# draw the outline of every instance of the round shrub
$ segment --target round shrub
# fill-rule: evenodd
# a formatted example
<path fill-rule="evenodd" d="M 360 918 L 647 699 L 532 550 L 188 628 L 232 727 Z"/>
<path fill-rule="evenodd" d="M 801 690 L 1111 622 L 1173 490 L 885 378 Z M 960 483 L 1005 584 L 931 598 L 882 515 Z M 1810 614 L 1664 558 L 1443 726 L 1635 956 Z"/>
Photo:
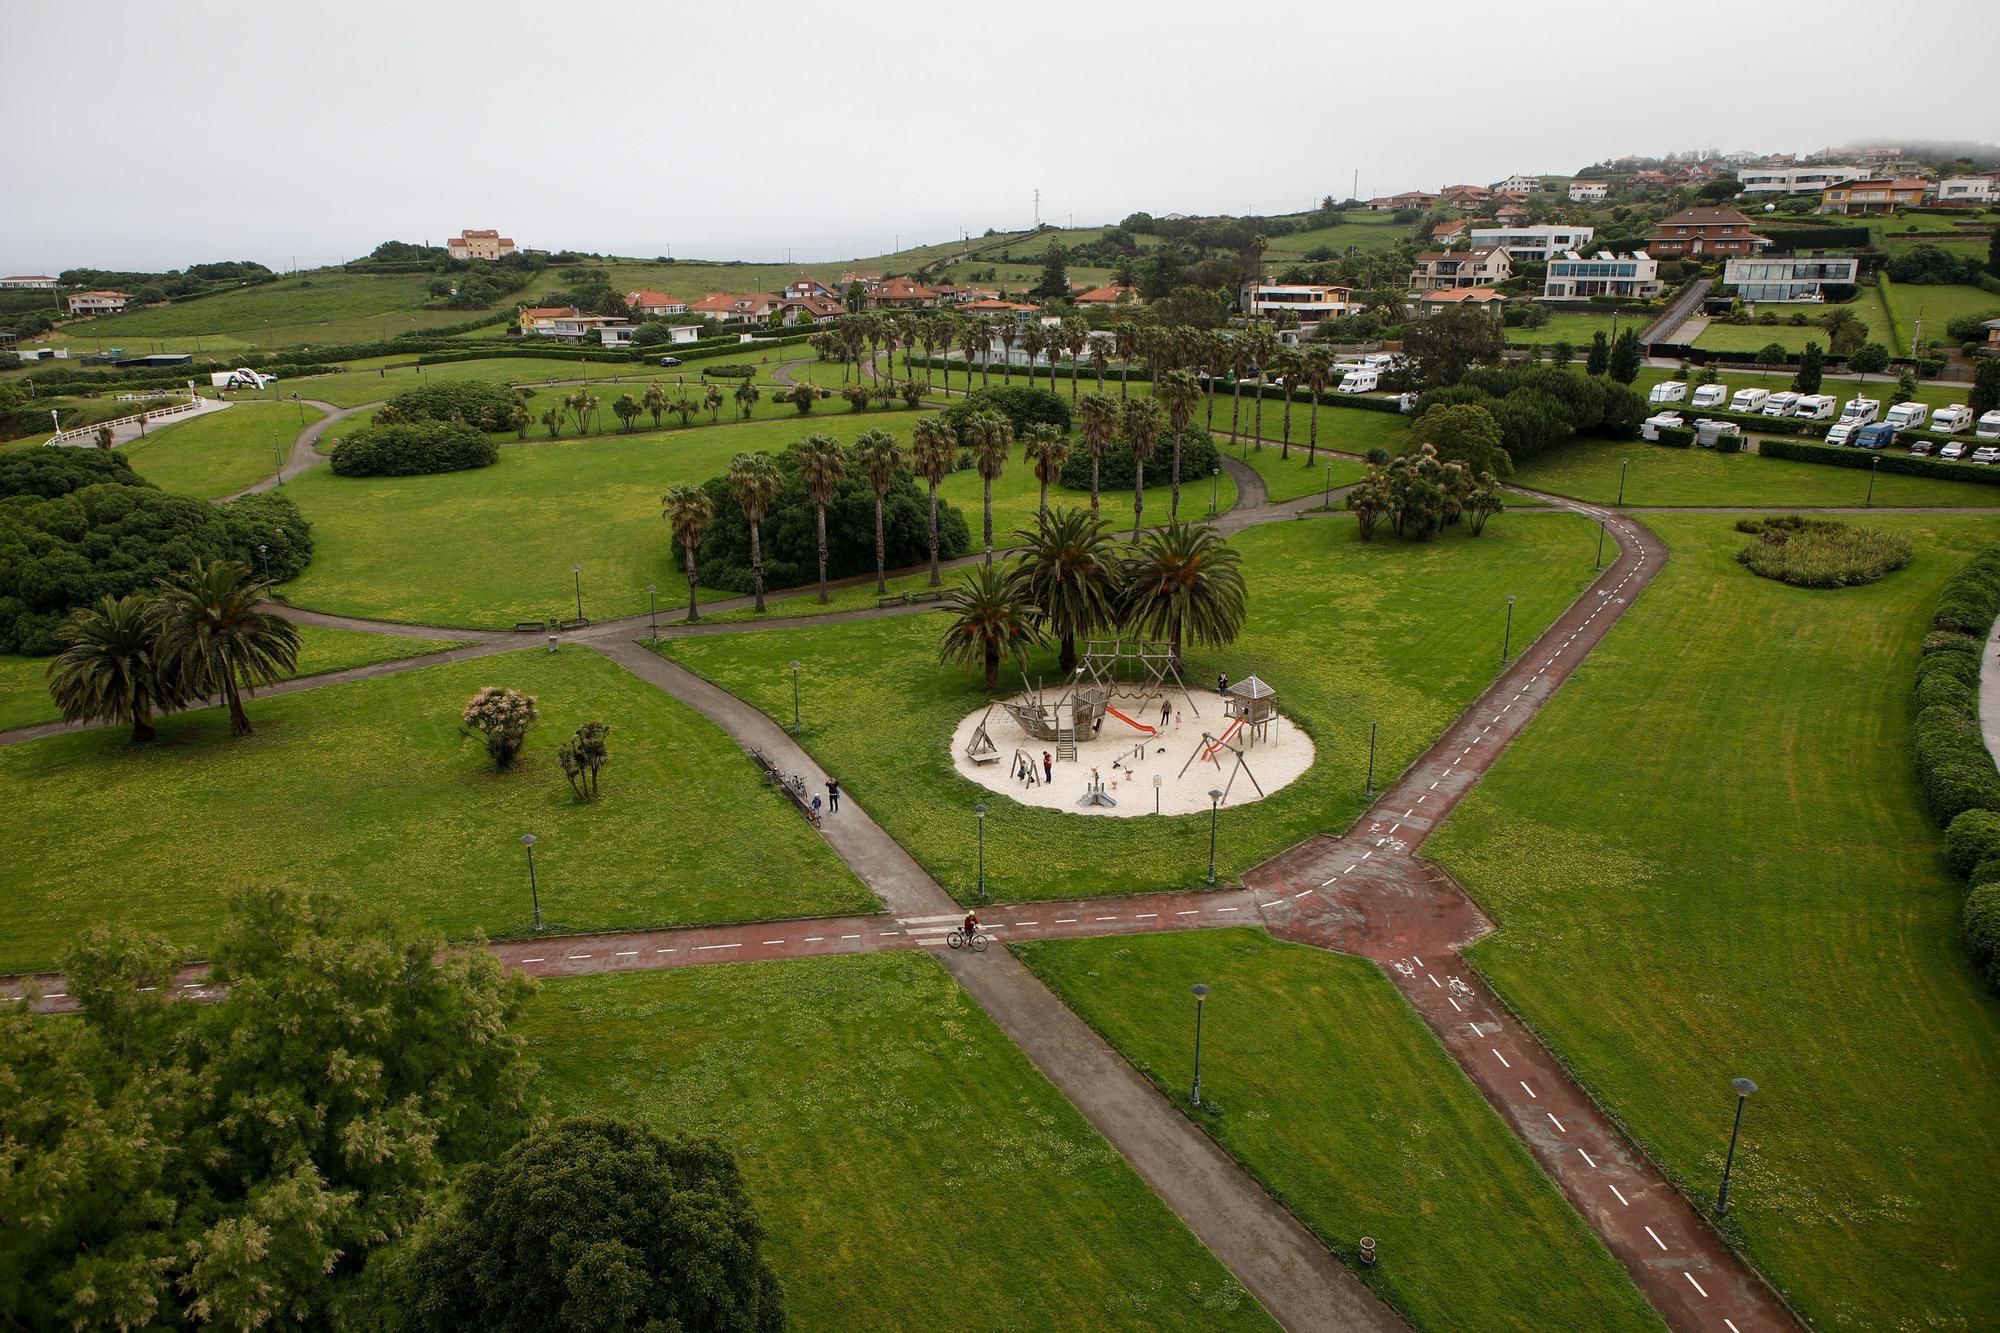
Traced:
<path fill-rule="evenodd" d="M 711 378 L 740 379 L 748 379 L 754 376 L 756 369 L 753 365 L 737 363 L 724 364 L 699 368 L 703 376 Z"/>
<path fill-rule="evenodd" d="M 483 431 L 498 431 L 508 428 L 514 393 L 507 386 L 489 381 L 463 380 L 420 385 L 392 397 L 387 404 L 402 421 L 460 421 Z"/>
<path fill-rule="evenodd" d="M 1977 691 L 1948 673 L 1927 673 L 1919 672 L 1915 691 L 1916 704 L 1919 709 L 1942 705 L 1966 711 L 1976 711 L 1978 702 Z"/>
<path fill-rule="evenodd" d="M 1963 653 L 1978 658 L 1982 652 L 1982 640 L 1976 636 L 1957 631 L 1935 630 L 1925 636 L 1921 650 L 1926 656 L 1943 653 Z"/>
<path fill-rule="evenodd" d="M 1990 987 L 2000 991 L 2000 884 L 1988 883 L 1975 888 L 1967 897 L 1963 906 L 1962 923 L 1969 950 Z"/>
<path fill-rule="evenodd" d="M 1946 856 L 1954 872 L 1964 877 L 1989 860 L 2000 860 L 2000 812 L 1982 809 L 1966 810 L 1952 820 L 1946 831 Z"/>
<path fill-rule="evenodd" d="M 428 420 L 365 427 L 342 440 L 331 456 L 331 468 L 337 476 L 399 476 L 438 473 L 488 466 L 497 461 L 498 447 L 479 430 L 465 423 Z"/>
<path fill-rule="evenodd" d="M 1914 550 L 1909 539 L 1899 534 L 1863 528 L 1835 520 L 1791 515 L 1739 521 L 1737 528 L 1755 538 L 1738 552 L 1737 560 L 1757 575 L 1799 587 L 1821 589 L 1855 586 L 1876 581 L 1908 563 Z"/>
<path fill-rule="evenodd" d="M 983 411 L 996 411 L 1008 418 L 1018 438 L 1031 425 L 1039 423 L 1052 424 L 1067 432 L 1071 424 L 1071 411 L 1067 401 L 1053 392 L 1021 386 L 979 388 L 941 413 L 947 425 L 963 440 L 965 422 L 972 414 Z"/>
<path fill-rule="evenodd" d="M 1211 470 L 1220 466 L 1219 454 L 1206 430 L 1191 427 L 1182 435 L 1181 478 L 1184 489 L 1209 478 Z M 1116 440 L 1106 449 L 1099 471 L 1100 492 L 1130 491 L 1136 471 L 1130 449 Z M 1162 435 L 1155 453 L 1147 460 L 1145 472 L 1147 490 L 1171 485 L 1173 438 L 1170 430 Z M 1067 489 L 1088 492 L 1092 467 L 1088 451 L 1076 443 L 1060 473 L 1060 484 Z"/>

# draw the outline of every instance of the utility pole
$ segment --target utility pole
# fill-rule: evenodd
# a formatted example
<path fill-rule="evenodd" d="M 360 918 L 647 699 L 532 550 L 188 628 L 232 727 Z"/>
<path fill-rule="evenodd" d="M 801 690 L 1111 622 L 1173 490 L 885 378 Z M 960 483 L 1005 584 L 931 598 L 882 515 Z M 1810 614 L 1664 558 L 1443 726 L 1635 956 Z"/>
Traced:
<path fill-rule="evenodd" d="M 1035 225 L 1038 230 L 1041 223 L 1039 208 L 1040 200 L 1040 191 L 1038 187 L 1034 191 L 1034 215 Z"/>
<path fill-rule="evenodd" d="M 1350 198 L 1358 199 L 1358 167 L 1353 174 L 1353 185 L 1352 183 Z"/>

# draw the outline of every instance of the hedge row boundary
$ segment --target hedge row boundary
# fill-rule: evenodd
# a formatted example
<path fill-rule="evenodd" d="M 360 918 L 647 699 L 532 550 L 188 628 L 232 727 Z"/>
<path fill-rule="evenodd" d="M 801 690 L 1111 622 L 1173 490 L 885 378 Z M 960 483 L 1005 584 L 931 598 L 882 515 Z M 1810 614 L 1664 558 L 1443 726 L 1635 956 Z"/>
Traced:
<path fill-rule="evenodd" d="M 1774 440 L 1766 440 L 1758 449 L 1764 456 L 1864 470 L 1873 468 L 1883 473 L 1920 476 L 1985 485 L 2000 485 L 2000 469 L 1970 465 L 1905 454 Z"/>

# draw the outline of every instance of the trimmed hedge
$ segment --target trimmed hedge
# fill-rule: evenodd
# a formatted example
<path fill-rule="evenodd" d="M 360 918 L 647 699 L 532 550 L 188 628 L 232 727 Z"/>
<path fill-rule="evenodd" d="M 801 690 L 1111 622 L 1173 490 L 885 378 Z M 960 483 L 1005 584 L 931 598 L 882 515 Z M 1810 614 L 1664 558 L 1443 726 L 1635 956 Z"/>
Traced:
<path fill-rule="evenodd" d="M 1181 480 L 1183 488 L 1190 488 L 1221 465 L 1212 437 L 1202 428 L 1193 425 L 1184 433 L 1181 454 Z M 1131 451 L 1116 441 L 1104 452 L 1099 475 L 1100 493 L 1130 492 L 1136 472 Z M 1170 429 L 1162 434 L 1154 455 L 1147 460 L 1145 478 L 1148 491 L 1171 485 L 1173 437 Z M 1091 462 L 1088 451 L 1079 445 L 1072 450 L 1060 472 L 1060 484 L 1071 491 L 1089 492 Z"/>
<path fill-rule="evenodd" d="M 460 420 L 487 433 L 507 429 L 514 396 L 506 386 L 489 381 L 463 380 L 419 385 L 389 398 L 387 405 L 409 421 L 424 419 L 442 421 Z"/>
<path fill-rule="evenodd" d="M 1018 437 L 1034 424 L 1052 424 L 1067 433 L 1071 424 L 1071 411 L 1067 400 L 1051 391 L 1019 385 L 978 389 L 945 410 L 941 415 L 954 434 L 963 441 L 966 422 L 975 412 L 994 411 L 1007 417 Z"/>
<path fill-rule="evenodd" d="M 1767 439 L 1759 447 L 1764 456 L 1866 470 L 1875 466 L 1883 473 L 1923 476 L 1986 485 L 2000 485 L 2000 469 L 1950 462 L 1905 454 Z"/>
<path fill-rule="evenodd" d="M 1968 946 L 1976 962 L 1980 965 L 1989 986 L 2000 992 L 2000 883 L 1986 882 L 1972 889 L 1965 902 L 1962 915 L 1962 925 Z"/>
<path fill-rule="evenodd" d="M 1659 437 L 1657 443 L 1670 448 L 1689 448 L 1693 445 L 1696 435 L 1695 429 L 1688 427 L 1680 427 L 1662 426 L 1657 428 Z"/>
<path fill-rule="evenodd" d="M 487 466 L 497 461 L 498 447 L 477 428 L 463 422 L 424 420 L 396 424 L 368 426 L 345 437 L 331 456 L 331 469 L 337 476 L 401 476 L 439 473 Z"/>
<path fill-rule="evenodd" d="M 2000 812 L 1980 809 L 1963 812 L 1952 821 L 1946 831 L 1946 856 L 1954 872 L 1962 876 L 1968 876 L 1983 863 L 1990 861 L 2000 862 Z"/>

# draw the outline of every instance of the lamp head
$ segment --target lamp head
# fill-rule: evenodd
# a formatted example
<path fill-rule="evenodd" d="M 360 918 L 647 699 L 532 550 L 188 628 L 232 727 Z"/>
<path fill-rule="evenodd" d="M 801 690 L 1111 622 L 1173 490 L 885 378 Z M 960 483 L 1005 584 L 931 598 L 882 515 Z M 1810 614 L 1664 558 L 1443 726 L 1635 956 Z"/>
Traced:
<path fill-rule="evenodd" d="M 522 835 L 520 840 L 524 846 L 532 847 L 537 840 L 536 835 L 531 833 Z"/>
<path fill-rule="evenodd" d="M 653 583 L 647 584 L 649 595 L 657 592 L 657 585 Z"/>
<path fill-rule="evenodd" d="M 797 659 L 790 661 L 789 666 L 790 669 L 795 672 L 799 669 L 801 664 Z"/>
<path fill-rule="evenodd" d="M 1740 1098 L 1746 1098 L 1758 1091 L 1757 1085 L 1748 1078 L 1739 1077 L 1732 1080 L 1732 1086 Z"/>
<path fill-rule="evenodd" d="M 1191 992 L 1198 1004 L 1204 1001 L 1210 992 L 1210 987 L 1204 983 L 1196 983 L 1191 988 Z"/>
<path fill-rule="evenodd" d="M 1516 596 L 1512 594 L 1508 594 L 1506 597 L 1506 602 L 1511 606 L 1516 600 Z"/>
<path fill-rule="evenodd" d="M 1218 803 L 1223 797 L 1224 793 L 1219 789 L 1211 789 L 1208 793 L 1212 801 Z"/>
<path fill-rule="evenodd" d="M 983 820 L 988 812 L 988 808 L 984 802 L 976 803 L 973 809 L 976 817 Z"/>

